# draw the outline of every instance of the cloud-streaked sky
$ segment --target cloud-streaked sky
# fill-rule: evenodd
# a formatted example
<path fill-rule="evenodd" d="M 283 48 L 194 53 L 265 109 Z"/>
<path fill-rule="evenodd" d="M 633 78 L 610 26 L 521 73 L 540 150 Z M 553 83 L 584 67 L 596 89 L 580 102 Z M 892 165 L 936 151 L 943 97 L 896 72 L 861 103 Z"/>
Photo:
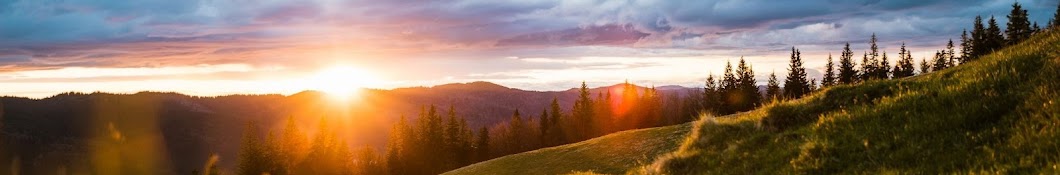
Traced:
<path fill-rule="evenodd" d="M 850 42 L 856 53 L 867 48 L 867 40 L 872 33 L 878 34 L 884 51 L 895 53 L 903 41 L 912 49 L 914 58 L 919 59 L 942 47 L 948 39 L 958 40 L 961 30 L 970 28 L 975 15 L 995 16 L 1002 26 L 1014 0 L 892 0 L 813 0 L 791 1 L 741 0 L 606 0 L 595 1 L 545 0 L 506 1 L 484 0 L 425 1 L 405 0 L 0 0 L 0 95 L 44 97 L 67 91 L 105 92 L 173 91 L 195 95 L 217 95 L 239 93 L 276 93 L 287 94 L 313 88 L 296 83 L 320 70 L 339 65 L 365 70 L 384 81 L 369 86 L 376 88 L 390 88 L 485 80 L 512 87 L 535 90 L 561 90 L 573 87 L 583 80 L 594 86 L 618 83 L 628 79 L 639 84 L 701 86 L 708 73 L 720 74 L 726 61 L 736 62 L 742 56 L 751 62 L 760 82 L 773 70 L 783 79 L 790 49 L 793 45 L 801 50 L 810 75 L 818 77 L 828 54 L 838 55 L 843 43 Z M 1056 1 L 1020 0 L 1032 20 L 1044 26 L 1058 6 Z"/>

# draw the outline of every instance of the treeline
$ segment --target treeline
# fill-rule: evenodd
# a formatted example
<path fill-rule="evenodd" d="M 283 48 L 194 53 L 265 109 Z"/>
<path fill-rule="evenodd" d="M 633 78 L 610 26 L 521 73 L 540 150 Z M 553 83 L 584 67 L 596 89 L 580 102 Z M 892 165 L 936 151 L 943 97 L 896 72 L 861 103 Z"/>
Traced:
<path fill-rule="evenodd" d="M 694 92 L 682 105 L 689 109 L 699 109 L 694 111 L 720 116 L 755 109 L 763 104 L 779 100 L 796 99 L 825 87 L 843 84 L 850 84 L 874 80 L 909 77 L 917 74 L 914 64 L 913 57 L 903 42 L 899 50 L 897 59 L 893 68 L 885 50 L 881 52 L 877 37 L 873 33 L 868 44 L 870 49 L 863 53 L 860 63 L 854 60 L 854 53 L 850 47 L 850 43 L 846 43 L 840 52 L 837 66 L 832 57 L 829 53 L 822 80 L 811 79 L 807 77 L 806 69 L 803 63 L 800 51 L 795 46 L 791 49 L 788 73 L 784 82 L 779 82 L 775 73 L 770 73 L 764 90 L 760 90 L 756 83 L 751 64 L 741 57 L 734 70 L 731 62 L 727 62 L 723 73 L 719 80 L 712 74 L 707 77 L 704 89 Z M 977 58 L 969 54 L 958 57 L 954 50 L 954 42 L 950 41 L 945 49 L 938 51 L 929 63 L 925 58 L 921 60 L 919 74 L 941 70 Z M 980 48 L 972 48 L 973 42 L 984 42 L 977 39 L 968 39 L 966 44 L 962 44 L 962 51 L 966 50 L 984 53 L 997 49 L 1003 45 Z"/>
<path fill-rule="evenodd" d="M 383 163 L 378 158 L 375 152 L 369 145 L 352 151 L 344 139 L 336 136 L 337 130 L 328 126 L 327 120 L 322 120 L 318 126 L 318 130 L 312 140 L 308 140 L 307 135 L 296 126 L 293 118 L 289 118 L 279 134 L 270 130 L 265 137 L 260 136 L 261 131 L 255 123 L 248 123 L 244 130 L 238 157 L 238 164 L 236 174 L 256 175 L 261 174 L 283 175 L 288 174 L 319 174 L 323 175 L 354 174 L 379 174 L 385 172 L 382 168 Z M 195 172 L 192 174 L 222 174 L 216 166 L 215 162 L 210 162 L 204 168 L 203 172 Z"/>
<path fill-rule="evenodd" d="M 583 82 L 578 97 L 569 111 L 563 111 L 557 99 L 553 99 L 547 109 L 541 109 L 540 113 L 533 114 L 519 110 L 514 110 L 509 121 L 489 127 L 482 127 L 473 131 L 469 129 L 463 117 L 457 116 L 451 107 L 443 118 L 434 106 L 428 107 L 422 112 L 418 121 L 412 124 L 403 118 L 397 123 L 391 132 L 386 151 L 387 169 L 390 174 L 436 174 L 493 158 L 554 146 L 577 142 L 623 130 L 667 125 L 692 119 L 670 119 L 662 117 L 663 100 L 655 88 L 646 88 L 641 92 L 635 85 L 627 83 L 619 90 L 610 90 L 593 95 Z M 622 94 L 613 96 L 612 92 L 618 92 Z"/>
<path fill-rule="evenodd" d="M 509 121 L 472 130 L 463 116 L 458 115 L 453 107 L 443 111 L 434 106 L 424 107 L 414 122 L 403 115 L 391 130 L 385 149 L 381 154 L 368 146 L 351 151 L 343 140 L 335 136 L 335 130 L 328 127 L 326 120 L 320 123 L 315 137 L 310 144 L 304 134 L 289 120 L 278 136 L 272 131 L 262 138 L 260 129 L 252 123 L 246 127 L 239 155 L 237 174 L 437 174 L 468 165 L 498 157 L 554 146 L 577 142 L 624 130 L 670 125 L 694 120 L 695 115 L 676 115 L 676 113 L 693 113 L 688 111 L 664 112 L 666 106 L 663 96 L 654 88 L 640 88 L 634 84 L 624 83 L 621 87 L 594 94 L 590 93 L 584 82 L 579 90 L 579 94 L 570 111 L 563 111 L 557 99 L 553 99 L 548 107 L 535 115 L 519 110 L 514 110 Z M 688 101 L 673 94 L 668 98 L 675 98 L 670 103 Z M 218 172 L 215 168 L 207 168 L 206 173 Z"/>
<path fill-rule="evenodd" d="M 307 142 L 305 134 L 298 130 L 291 120 L 278 136 L 271 132 L 263 139 L 257 136 L 258 130 L 254 124 L 248 124 L 240 153 L 237 174 L 436 174 L 493 158 L 548 147 L 581 141 L 623 130 L 678 124 L 694 120 L 701 114 L 723 115 L 752 110 L 764 104 L 779 100 L 796 99 L 826 87 L 877 80 L 903 78 L 941 70 L 971 61 L 1007 46 L 1018 43 L 1043 30 L 1035 23 L 1029 22 L 1026 11 L 1017 2 L 1008 16 L 1009 21 L 1005 30 L 1001 30 L 992 15 L 985 25 L 981 17 L 976 17 L 971 32 L 965 31 L 961 35 L 958 53 L 953 40 L 949 41 L 944 49 L 936 51 L 931 60 L 921 59 L 917 70 L 911 51 L 902 43 L 893 66 L 886 52 L 879 48 L 875 33 L 870 37 L 868 50 L 863 52 L 859 66 L 848 42 L 840 52 L 837 64 L 829 54 L 821 80 L 808 79 L 799 49 L 792 47 L 788 74 L 782 86 L 774 72 L 770 74 L 764 91 L 758 88 L 751 64 L 741 58 L 735 68 L 728 62 L 721 77 L 708 75 L 704 89 L 690 92 L 682 98 L 674 94 L 661 94 L 653 87 L 640 90 L 634 84 L 626 83 L 618 90 L 612 89 L 593 95 L 583 82 L 579 94 L 570 111 L 563 111 L 557 100 L 553 99 L 547 109 L 542 109 L 535 117 L 526 111 L 514 110 L 509 121 L 489 127 L 470 129 L 465 118 L 455 113 L 452 107 L 443 113 L 434 106 L 424 107 L 414 123 L 403 116 L 392 129 L 383 154 L 379 154 L 369 146 L 352 150 L 321 121 L 318 133 L 311 143 Z M 1060 6 L 1057 11 L 1047 30 L 1060 25 Z M 217 173 L 216 167 L 205 167 L 207 174 Z"/>
<path fill-rule="evenodd" d="M 874 33 L 869 40 L 869 49 L 862 54 L 860 65 L 854 60 L 854 53 L 850 47 L 850 43 L 846 43 L 840 54 L 837 67 L 833 61 L 832 55 L 828 56 L 822 80 L 808 79 L 798 48 L 792 47 L 787 77 L 782 87 L 774 72 L 770 74 L 764 92 L 760 92 L 755 83 L 751 66 L 741 58 L 734 73 L 731 63 L 727 63 L 722 79 L 718 80 L 712 75 L 708 76 L 706 83 L 698 102 L 685 102 L 694 106 L 699 106 L 704 112 L 722 115 L 754 109 L 766 102 L 787 99 L 796 99 L 824 87 L 875 80 L 902 78 L 944 69 L 972 61 L 1009 45 L 1019 43 L 1042 30 L 1036 22 L 1030 22 L 1027 11 L 1017 2 L 1012 5 L 1012 10 L 1009 15 L 1006 29 L 1002 31 L 992 15 L 985 25 L 981 16 L 975 18 L 971 32 L 965 31 L 961 34 L 960 52 L 956 52 L 954 43 L 951 39 L 943 49 L 937 51 L 930 60 L 921 58 L 919 69 L 915 68 L 911 51 L 906 48 L 905 43 L 901 44 L 894 67 L 890 65 L 890 61 L 886 52 L 881 50 L 877 44 L 878 40 Z M 1060 7 L 1057 7 L 1057 13 L 1049 24 L 1050 29 L 1060 25 Z"/>

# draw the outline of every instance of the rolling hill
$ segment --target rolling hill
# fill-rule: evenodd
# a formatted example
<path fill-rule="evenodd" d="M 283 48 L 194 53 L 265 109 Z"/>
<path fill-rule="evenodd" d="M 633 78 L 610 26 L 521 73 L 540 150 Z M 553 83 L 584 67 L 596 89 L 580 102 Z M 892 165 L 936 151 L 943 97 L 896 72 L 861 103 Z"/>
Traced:
<path fill-rule="evenodd" d="M 1060 81 L 1060 31 L 1048 31 L 1021 43 L 960 66 L 908 78 L 876 81 L 830 87 L 800 99 L 770 104 L 749 112 L 719 117 L 705 117 L 696 123 L 688 137 L 681 139 L 668 138 L 650 129 L 618 133 L 603 137 L 633 140 L 666 140 L 681 144 L 677 151 L 658 157 L 649 166 L 629 162 L 626 173 L 639 174 L 889 174 L 893 173 L 934 174 L 1053 174 L 1060 173 Z M 604 156 L 583 156 L 565 159 L 562 150 L 592 150 L 605 138 L 565 146 L 503 157 L 455 170 L 449 174 L 489 174 L 493 172 L 539 172 L 534 174 L 564 173 L 574 171 L 587 172 L 603 165 L 585 162 L 605 162 L 631 159 L 623 156 L 641 156 L 635 153 Z M 652 148 L 639 147 L 631 150 L 669 149 L 664 143 Z M 612 170 L 615 166 L 594 173 L 623 173 Z M 523 166 L 511 165 L 514 160 Z"/>
<path fill-rule="evenodd" d="M 197 97 L 174 93 L 144 92 L 133 94 L 85 93 L 65 93 L 42 99 L 15 97 L 0 97 L 0 121 L 3 125 L 0 137 L 9 142 L 1 152 L 8 151 L 19 153 L 15 155 L 0 155 L 0 164 L 11 165 L 7 158 L 17 157 L 24 166 L 19 169 L 31 175 L 63 168 L 77 173 L 90 167 L 91 154 L 100 134 L 112 130 L 144 135 L 128 135 L 129 139 L 143 138 L 144 147 L 150 147 L 145 158 L 165 168 L 154 172 L 160 174 L 183 174 L 202 167 L 212 154 L 220 155 L 222 167 L 233 167 L 243 128 L 249 120 L 266 128 L 279 129 L 287 117 L 291 117 L 308 132 L 324 117 L 332 117 L 341 112 L 349 115 L 334 123 L 345 129 L 343 133 L 352 146 L 374 145 L 381 148 L 393 123 L 403 114 L 414 120 L 422 106 L 434 104 L 445 110 L 451 104 L 456 110 L 457 114 L 468 119 L 468 124 L 473 128 L 488 126 L 507 121 L 514 109 L 535 110 L 544 109 L 553 98 L 557 98 L 562 107 L 569 109 L 577 95 L 577 91 L 530 91 L 510 88 L 487 82 L 473 82 L 440 85 L 432 87 L 401 88 L 389 90 L 364 90 L 362 102 L 337 107 L 320 92 L 308 91 L 287 96 L 279 95 L 234 95 L 214 97 Z M 671 87 L 660 92 L 671 94 L 682 94 L 690 89 Z M 600 92 L 616 86 L 593 88 L 592 92 Z M 0 166 L 1 171 L 10 166 Z"/>
<path fill-rule="evenodd" d="M 654 157 L 676 150 L 680 144 L 672 140 L 680 140 L 687 136 L 692 126 L 691 122 L 679 125 L 624 131 L 576 143 L 547 148 L 503 157 L 470 165 L 444 174 L 560 174 L 583 171 L 589 171 L 599 173 L 620 173 L 624 172 L 633 165 L 642 165 L 650 163 Z"/>

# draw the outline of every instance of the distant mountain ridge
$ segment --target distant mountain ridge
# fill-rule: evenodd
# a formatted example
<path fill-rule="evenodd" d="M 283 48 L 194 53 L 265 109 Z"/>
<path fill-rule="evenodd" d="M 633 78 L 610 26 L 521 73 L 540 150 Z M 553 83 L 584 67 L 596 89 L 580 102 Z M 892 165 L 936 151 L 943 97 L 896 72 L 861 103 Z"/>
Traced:
<path fill-rule="evenodd" d="M 83 157 L 87 160 L 86 150 L 59 149 L 84 147 L 96 133 L 110 123 L 120 130 L 130 130 L 143 125 L 157 126 L 158 143 L 167 146 L 160 152 L 173 160 L 171 168 L 160 172 L 189 172 L 193 169 L 199 169 L 210 154 L 216 153 L 222 157 L 235 157 L 242 128 L 251 120 L 264 128 L 277 130 L 288 117 L 294 117 L 300 125 L 308 130 L 320 122 L 321 118 L 335 114 L 333 101 L 329 101 L 327 94 L 314 91 L 304 91 L 290 95 L 230 95 L 211 97 L 198 97 L 168 92 L 143 92 L 132 94 L 90 93 L 64 93 L 41 99 L 34 99 L 19 97 L 0 97 L 0 104 L 3 108 L 3 133 L 13 145 L 12 149 L 34 159 L 23 160 L 24 163 L 51 164 L 49 160 L 76 157 Z M 451 105 L 459 116 L 467 118 L 469 126 L 476 128 L 488 126 L 507 121 L 514 110 L 519 109 L 526 117 L 535 118 L 555 97 L 565 111 L 570 109 L 578 91 L 530 91 L 511 88 L 489 82 L 454 83 L 427 87 L 398 88 L 390 90 L 365 89 L 361 94 L 361 101 L 341 109 L 348 109 L 350 117 L 334 124 L 350 133 L 346 136 L 352 145 L 362 145 L 367 144 L 381 146 L 391 125 L 403 115 L 414 121 L 424 106 L 434 105 L 441 111 L 448 110 Z M 658 88 L 661 94 L 683 95 L 692 89 L 668 85 L 666 89 Z M 25 167 L 24 172 L 49 172 L 54 166 Z M 624 84 L 590 89 L 594 96 Z M 88 162 L 71 162 L 64 166 L 74 169 L 87 167 Z M 150 119 L 150 123 L 136 123 L 136 118 Z M 221 162 L 226 167 L 234 166 L 234 160 Z M 641 93 L 645 87 L 637 87 Z"/>

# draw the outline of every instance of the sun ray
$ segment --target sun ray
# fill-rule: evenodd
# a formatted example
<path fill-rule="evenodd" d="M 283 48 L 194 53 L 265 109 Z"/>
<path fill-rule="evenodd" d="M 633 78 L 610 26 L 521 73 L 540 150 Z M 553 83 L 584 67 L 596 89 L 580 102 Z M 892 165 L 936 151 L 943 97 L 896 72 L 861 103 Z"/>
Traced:
<path fill-rule="evenodd" d="M 311 90 L 315 90 L 323 92 L 333 99 L 341 101 L 346 101 L 359 96 L 362 89 L 373 86 L 379 83 L 379 80 L 374 75 L 367 71 L 349 66 L 336 66 L 334 67 L 326 68 L 319 71 L 308 79 L 309 80 L 308 84 Z"/>

